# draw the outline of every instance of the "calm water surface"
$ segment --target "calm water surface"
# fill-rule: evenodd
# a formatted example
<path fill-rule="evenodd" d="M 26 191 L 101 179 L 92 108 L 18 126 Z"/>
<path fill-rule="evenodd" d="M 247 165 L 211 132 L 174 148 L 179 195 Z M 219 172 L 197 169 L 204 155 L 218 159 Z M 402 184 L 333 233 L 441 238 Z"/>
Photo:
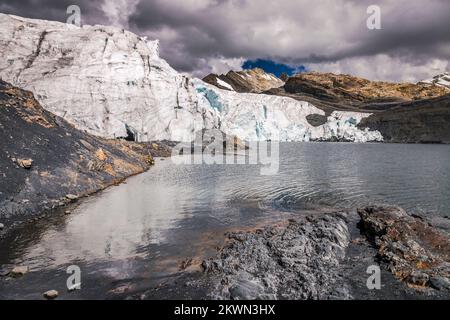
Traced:
<path fill-rule="evenodd" d="M 349 208 L 376 203 L 397 204 L 411 211 L 434 215 L 450 215 L 450 146 L 436 145 L 352 144 L 340 143 L 284 143 L 280 149 L 280 169 L 278 175 L 262 176 L 258 165 L 176 165 L 169 159 L 157 161 L 157 165 L 148 172 L 129 179 L 126 184 L 111 188 L 82 202 L 70 216 L 58 216 L 26 227 L 0 243 L 0 265 L 28 265 L 32 271 L 23 278 L 10 280 L 0 278 L 0 298 L 40 298 L 43 292 L 52 289 L 60 290 L 61 298 L 102 298 L 114 296 L 110 290 L 126 286 L 136 291 L 150 287 L 177 273 L 180 262 L 188 257 L 202 257 L 212 254 L 223 238 L 223 232 L 230 228 L 254 225 L 257 221 L 283 217 L 304 210 L 331 206 Z M 74 263 L 82 269 L 82 290 L 70 293 L 66 289 L 66 268 Z"/>

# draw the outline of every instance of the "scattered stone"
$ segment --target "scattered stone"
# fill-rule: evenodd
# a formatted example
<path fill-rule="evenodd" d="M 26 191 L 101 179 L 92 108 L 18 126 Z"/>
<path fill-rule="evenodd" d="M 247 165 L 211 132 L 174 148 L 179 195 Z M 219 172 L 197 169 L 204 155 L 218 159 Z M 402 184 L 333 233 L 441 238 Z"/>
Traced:
<path fill-rule="evenodd" d="M 65 213 L 65 215 L 70 215 L 72 212 L 69 210 L 67 210 L 63 213 Z"/>
<path fill-rule="evenodd" d="M 78 196 L 76 195 L 71 194 L 67 194 L 66 197 L 68 200 L 74 201 L 78 199 Z"/>
<path fill-rule="evenodd" d="M 123 294 L 128 292 L 132 290 L 132 285 L 126 284 L 110 290 L 108 292 L 112 294 Z"/>
<path fill-rule="evenodd" d="M 42 295 L 47 299 L 53 299 L 57 298 L 59 294 L 58 291 L 54 290 L 50 290 L 46 292 Z"/>
<path fill-rule="evenodd" d="M 94 148 L 91 144 L 86 141 L 82 139 L 79 140 L 79 141 L 86 149 L 90 150 L 90 151 L 94 149 Z"/>
<path fill-rule="evenodd" d="M 152 166 L 156 163 L 155 162 L 152 156 L 151 155 L 147 155 L 145 160 L 148 165 Z"/>
<path fill-rule="evenodd" d="M 26 266 L 17 266 L 13 268 L 10 273 L 12 277 L 20 277 L 24 275 L 29 272 L 29 268 Z"/>
<path fill-rule="evenodd" d="M 4 224 L 0 223 L 0 230 L 3 230 L 5 228 Z"/>
<path fill-rule="evenodd" d="M 32 159 L 17 159 L 16 163 L 21 167 L 25 169 L 30 169 L 32 167 L 33 161 Z"/>

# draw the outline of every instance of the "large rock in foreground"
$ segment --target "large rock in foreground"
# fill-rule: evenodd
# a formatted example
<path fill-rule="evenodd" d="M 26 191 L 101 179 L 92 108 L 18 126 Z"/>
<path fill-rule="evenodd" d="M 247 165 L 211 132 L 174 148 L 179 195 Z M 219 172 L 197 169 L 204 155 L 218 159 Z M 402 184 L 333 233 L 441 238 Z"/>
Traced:
<path fill-rule="evenodd" d="M 228 234 L 228 243 L 220 252 L 217 257 L 203 262 L 203 266 L 215 285 L 209 296 L 214 299 L 325 299 L 337 298 L 344 299 L 351 298 L 346 288 L 336 283 L 340 280 L 339 268 L 340 262 L 344 257 L 350 240 L 345 213 L 330 214 L 301 217 L 253 231 L 232 232 Z"/>
<path fill-rule="evenodd" d="M 398 207 L 381 207 L 374 206 L 358 209 L 361 219 L 362 229 L 365 234 L 375 245 L 378 249 L 378 257 L 387 264 L 387 268 L 398 278 L 404 281 L 409 285 L 415 287 L 432 287 L 439 290 L 450 290 L 450 238 L 444 233 L 439 231 L 420 218 L 408 215 L 404 210 Z"/>

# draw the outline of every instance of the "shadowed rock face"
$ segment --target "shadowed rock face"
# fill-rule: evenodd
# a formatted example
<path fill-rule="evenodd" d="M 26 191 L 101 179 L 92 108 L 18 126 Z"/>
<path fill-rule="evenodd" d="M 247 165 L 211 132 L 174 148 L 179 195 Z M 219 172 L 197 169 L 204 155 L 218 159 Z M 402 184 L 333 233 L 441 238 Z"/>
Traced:
<path fill-rule="evenodd" d="M 396 277 L 404 281 L 409 285 L 415 287 L 432 287 L 439 290 L 446 290 L 450 292 L 450 239 L 448 235 L 430 226 L 430 224 L 418 217 L 409 216 L 403 209 L 396 207 L 378 207 L 374 206 L 358 209 L 361 220 L 362 230 L 368 239 L 372 241 L 378 250 L 378 257 Z"/>
<path fill-rule="evenodd" d="M 244 93 L 260 93 L 267 90 L 280 87 L 284 85 L 284 82 L 273 74 L 267 73 L 262 69 L 258 68 L 236 72 L 232 70 L 225 75 L 210 74 L 202 80 L 221 89 L 234 91 Z"/>
<path fill-rule="evenodd" d="M 391 108 L 375 113 L 361 121 L 357 126 L 361 128 L 369 128 L 372 130 L 378 130 L 383 136 L 385 142 L 406 143 L 450 143 L 450 94 L 445 96 L 432 99 L 408 102 L 396 105 Z"/>
<path fill-rule="evenodd" d="M 153 162 L 148 146 L 120 140 L 108 140 L 99 138 L 78 130 L 62 119 L 43 109 L 30 92 L 19 89 L 0 80 L 0 222 L 5 225 L 5 231 L 13 225 L 27 220 L 34 215 L 74 200 L 79 197 L 98 191 L 131 175 L 142 172 L 150 167 Z"/>
<path fill-rule="evenodd" d="M 336 213 L 326 215 L 301 217 L 253 231 L 233 232 L 228 234 L 228 244 L 221 249 L 217 257 L 203 262 L 204 269 L 215 284 L 209 298 L 216 299 L 306 299 L 351 298 L 347 290 L 336 284 L 340 277 L 338 273 L 340 261 L 345 255 L 346 248 L 349 244 L 350 236 L 345 220 L 347 215 L 343 213 Z"/>

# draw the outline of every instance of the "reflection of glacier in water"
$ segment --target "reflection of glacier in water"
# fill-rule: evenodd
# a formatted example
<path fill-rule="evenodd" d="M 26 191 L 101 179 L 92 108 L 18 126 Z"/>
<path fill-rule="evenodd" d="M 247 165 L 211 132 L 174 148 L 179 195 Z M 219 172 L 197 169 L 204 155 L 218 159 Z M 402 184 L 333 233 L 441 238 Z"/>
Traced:
<path fill-rule="evenodd" d="M 84 269 L 93 274 L 106 273 L 114 278 L 136 277 L 136 261 L 149 270 L 151 278 L 154 264 L 174 256 L 182 258 L 195 255 L 200 247 L 205 245 L 204 234 L 209 233 L 218 239 L 223 237 L 223 229 L 250 225 L 258 219 L 273 215 L 275 210 L 288 212 L 325 206 L 334 206 L 350 208 L 377 202 L 397 204 L 408 210 L 431 214 L 446 215 L 450 204 L 450 147 L 445 145 L 415 145 L 320 143 L 282 143 L 280 147 L 280 169 L 278 174 L 273 176 L 262 176 L 259 165 L 174 165 L 170 159 L 158 160 L 156 166 L 146 173 L 129 179 L 126 184 L 111 188 L 84 201 L 65 221 L 48 225 L 29 244 L 10 243 L 0 263 L 26 264 L 35 270 L 51 270 L 64 265 L 82 263 Z"/>

